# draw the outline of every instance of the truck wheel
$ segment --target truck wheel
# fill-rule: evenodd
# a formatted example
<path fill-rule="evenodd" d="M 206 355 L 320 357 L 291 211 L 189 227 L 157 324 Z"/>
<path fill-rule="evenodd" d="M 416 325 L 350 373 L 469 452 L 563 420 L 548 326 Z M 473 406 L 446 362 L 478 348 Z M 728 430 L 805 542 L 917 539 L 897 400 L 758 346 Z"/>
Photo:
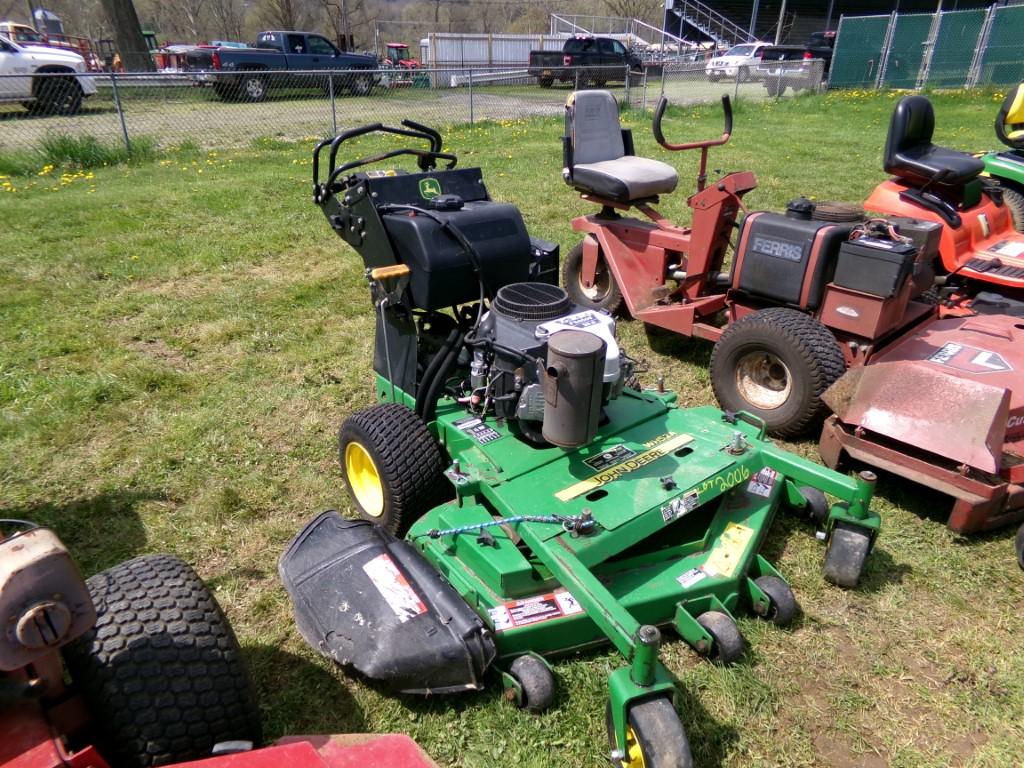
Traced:
<path fill-rule="evenodd" d="M 714 72 L 709 74 L 708 78 L 710 82 L 715 83 L 719 82 L 723 76 L 719 72 Z"/>
<path fill-rule="evenodd" d="M 449 497 L 450 487 L 444 475 L 446 462 L 438 443 L 422 421 L 405 405 L 386 403 L 376 405 L 355 414 L 344 421 L 339 431 L 339 451 L 342 473 L 350 494 L 361 517 L 399 536 L 420 516 Z"/>
<path fill-rule="evenodd" d="M 552 77 L 538 77 L 538 83 L 541 88 L 551 88 L 554 81 Z"/>
<path fill-rule="evenodd" d="M 349 89 L 350 93 L 355 96 L 367 96 L 371 94 L 374 85 L 372 76 L 368 75 L 356 75 L 351 78 Z"/>
<path fill-rule="evenodd" d="M 743 66 L 738 69 L 736 78 L 738 82 L 743 83 L 747 82 L 750 78 L 749 69 Z"/>
<path fill-rule="evenodd" d="M 779 82 L 770 80 L 766 82 L 765 86 L 768 96 L 775 98 L 780 96 L 784 93 L 786 86 Z"/>
<path fill-rule="evenodd" d="M 610 706 L 606 711 L 606 724 L 611 751 L 620 756 L 611 763 L 618 768 L 692 768 L 693 761 L 686 733 L 671 700 L 666 695 L 629 705 L 627 716 L 626 745 L 617 745 L 611 717 Z"/>
<path fill-rule="evenodd" d="M 47 76 L 38 80 L 35 90 L 36 98 L 34 111 L 46 115 L 57 115 L 70 116 L 78 113 L 82 105 L 83 95 L 80 85 L 74 77 Z"/>
<path fill-rule="evenodd" d="M 583 242 L 576 245 L 568 254 L 563 265 L 562 278 L 563 286 L 574 303 L 588 308 L 602 310 L 613 313 L 619 309 L 623 299 L 621 291 L 602 254 L 599 254 L 594 285 L 588 288 L 582 284 Z"/>
<path fill-rule="evenodd" d="M 1009 211 L 1014 229 L 1019 232 L 1024 232 L 1024 195 L 1017 191 L 1004 186 L 1002 189 L 1003 201 Z"/>
<path fill-rule="evenodd" d="M 710 365 L 713 390 L 722 408 L 731 411 L 747 411 L 764 420 L 771 435 L 781 437 L 793 437 L 803 434 L 820 421 L 826 410 L 820 398 L 823 392 L 846 371 L 845 359 L 834 335 L 817 320 L 797 310 L 776 307 L 755 312 L 730 325 L 713 348 Z"/>
<path fill-rule="evenodd" d="M 227 620 L 211 593 L 190 567 L 171 555 L 145 555 L 118 565 L 86 580 L 98 614 L 95 628 L 63 650 L 74 687 L 86 701 L 103 755 L 113 764 L 140 768 L 188 761 L 208 756 L 216 743 L 232 740 L 260 741 L 259 711 L 239 646 Z"/>
<path fill-rule="evenodd" d="M 243 73 L 239 82 L 239 95 L 243 100 L 251 102 L 260 102 L 266 99 L 268 90 L 266 78 L 258 73 Z"/>

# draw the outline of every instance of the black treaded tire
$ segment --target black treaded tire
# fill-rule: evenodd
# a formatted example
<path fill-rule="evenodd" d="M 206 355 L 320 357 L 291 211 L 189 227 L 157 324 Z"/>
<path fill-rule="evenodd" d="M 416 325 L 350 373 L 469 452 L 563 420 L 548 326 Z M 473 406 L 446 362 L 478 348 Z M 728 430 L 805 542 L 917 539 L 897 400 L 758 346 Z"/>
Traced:
<path fill-rule="evenodd" d="M 693 760 L 686 732 L 671 700 L 664 695 L 629 705 L 627 714 L 629 726 L 641 754 L 642 764 L 647 768 L 692 768 Z M 623 749 L 616 741 L 609 706 L 606 710 L 606 727 L 611 751 Z M 625 760 L 612 760 L 612 765 L 618 768 L 631 764 Z"/>
<path fill-rule="evenodd" d="M 765 81 L 765 86 L 768 96 L 774 98 L 780 97 L 784 92 L 787 87 L 776 79 L 772 79 L 769 75 L 769 79 Z"/>
<path fill-rule="evenodd" d="M 583 254 L 583 243 L 580 242 L 570 250 L 565 259 L 562 270 L 562 283 L 572 301 L 581 306 L 614 314 L 621 307 L 623 300 L 621 291 L 602 254 L 599 258 L 596 276 L 600 279 L 588 295 L 581 283 L 581 277 Z"/>
<path fill-rule="evenodd" d="M 350 94 L 354 96 L 367 96 L 372 93 L 374 82 L 372 75 L 352 75 L 349 85 Z"/>
<path fill-rule="evenodd" d="M 1010 212 L 1012 224 L 1015 230 L 1019 232 L 1024 232 L 1024 195 L 1014 189 L 1004 186 L 1002 189 L 1003 202 Z"/>
<path fill-rule="evenodd" d="M 237 95 L 240 100 L 248 102 L 263 102 L 267 97 L 268 90 L 268 85 L 266 77 L 258 71 L 249 71 L 240 73 L 237 88 Z"/>
<path fill-rule="evenodd" d="M 555 679 L 550 670 L 543 662 L 531 655 L 524 655 L 515 659 L 510 668 L 510 674 L 517 679 L 522 688 L 522 701 L 520 705 L 522 709 L 535 714 L 539 714 L 547 710 L 554 701 L 556 686 Z"/>
<path fill-rule="evenodd" d="M 83 92 L 79 83 L 73 76 L 55 76 L 51 75 L 38 78 L 35 90 L 36 100 L 32 111 L 44 115 L 72 116 L 78 113 L 81 109 L 83 98 Z"/>
<path fill-rule="evenodd" d="M 821 399 L 823 392 L 845 372 L 846 364 L 842 351 L 834 335 L 815 318 L 794 309 L 774 307 L 749 314 L 729 326 L 715 345 L 710 358 L 710 371 L 713 390 L 722 408 L 729 411 L 745 410 L 764 420 L 771 435 L 785 438 L 803 435 L 820 424 L 827 410 Z M 782 363 L 790 386 L 789 394 L 778 406 L 760 408 L 741 393 L 739 381 L 745 360 L 754 359 L 760 353 Z"/>
<path fill-rule="evenodd" d="M 542 77 L 538 77 L 538 85 L 542 88 L 552 88 L 554 80 L 550 77 Z"/>
<path fill-rule="evenodd" d="M 773 575 L 764 575 L 755 579 L 755 584 L 769 597 L 771 604 L 767 612 L 760 617 L 782 627 L 788 626 L 796 616 L 799 610 L 799 606 L 791 587 L 782 579 Z"/>
<path fill-rule="evenodd" d="M 1015 541 L 1015 550 L 1018 563 L 1021 568 L 1024 569 L 1024 525 L 1023 524 L 1018 530 Z"/>
<path fill-rule="evenodd" d="M 339 457 L 346 486 L 361 517 L 401 537 L 412 523 L 430 509 L 452 496 L 451 486 L 443 474 L 447 464 L 440 446 L 421 419 L 407 407 L 393 402 L 372 406 L 346 419 L 339 430 Z M 346 451 L 349 443 L 358 443 L 371 457 L 380 475 L 383 491 L 383 508 L 380 514 L 373 514 L 360 503 L 346 469 Z"/>
<path fill-rule="evenodd" d="M 216 743 L 232 740 L 261 741 L 260 715 L 249 676 L 234 633 L 212 594 L 194 571 L 175 556 L 158 554 L 142 556 L 119 564 L 86 580 L 97 611 L 96 627 L 63 650 L 73 685 L 87 702 L 101 752 L 112 765 L 146 768 L 207 757 Z"/>
<path fill-rule="evenodd" d="M 699 624 L 712 635 L 714 642 L 712 647 L 705 653 L 710 660 L 726 665 L 731 664 L 739 660 L 743 653 L 745 644 L 742 636 L 734 620 L 728 615 L 719 611 L 710 610 L 700 614 L 696 619 Z"/>
<path fill-rule="evenodd" d="M 750 77 L 750 75 L 748 67 L 742 66 L 738 68 L 737 73 L 736 80 L 740 83 L 744 83 L 748 81 Z"/>
<path fill-rule="evenodd" d="M 797 488 L 806 501 L 806 505 L 803 511 L 816 525 L 822 526 L 829 517 L 830 507 L 826 495 L 820 489 L 808 486 L 801 486 Z"/>
<path fill-rule="evenodd" d="M 837 521 L 829 539 L 823 571 L 826 580 L 840 587 L 849 588 L 856 587 L 864 569 L 871 546 L 871 538 L 864 528 Z"/>

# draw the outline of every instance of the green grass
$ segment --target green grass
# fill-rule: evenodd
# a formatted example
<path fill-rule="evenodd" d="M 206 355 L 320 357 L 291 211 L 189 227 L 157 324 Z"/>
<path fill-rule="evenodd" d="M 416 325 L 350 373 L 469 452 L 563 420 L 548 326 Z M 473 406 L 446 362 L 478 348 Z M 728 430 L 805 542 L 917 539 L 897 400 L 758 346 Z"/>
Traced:
<path fill-rule="evenodd" d="M 537 718 L 503 704 L 498 684 L 477 695 L 419 700 L 389 696 L 346 675 L 308 649 L 297 633 L 276 574 L 276 560 L 290 537 L 309 517 L 328 507 L 351 510 L 336 465 L 334 431 L 342 417 L 370 403 L 372 318 L 360 259 L 336 237 L 310 199 L 309 145 L 266 141 L 214 154 L 188 145 L 153 163 L 69 172 L 0 179 L 2 297 L 0 301 L 0 458 L 1 516 L 33 519 L 56 527 L 88 574 L 142 552 L 171 551 L 193 563 L 212 586 L 239 634 L 261 693 L 267 734 L 394 730 L 410 732 L 442 765 L 603 766 L 605 677 L 621 661 L 608 650 L 574 657 L 557 664 L 560 692 L 553 711 Z M 742 664 L 726 670 L 701 661 L 682 642 L 666 642 L 662 658 L 681 683 L 681 711 L 700 766 L 1015 766 L 1024 736 L 1024 657 L 1020 652 L 1024 579 L 1014 563 L 1010 530 L 965 540 L 943 527 L 949 501 L 903 481 L 883 477 L 878 496 L 884 531 L 861 588 L 849 593 L 822 583 L 822 547 L 800 522 L 780 516 L 764 549 L 791 581 L 805 612 L 786 632 L 745 617 L 739 624 L 751 647 Z M 712 154 L 710 168 L 756 170 L 761 185 L 745 201 L 753 209 L 778 209 L 800 193 L 819 199 L 861 200 L 882 177 L 879 157 L 895 96 L 851 93 L 738 106 L 733 141 Z M 466 166 L 481 165 L 493 197 L 519 204 L 532 233 L 572 247 L 571 217 L 591 210 L 561 182 L 560 120 L 455 127 L 446 142 Z M 706 367 L 709 345 L 659 336 L 652 348 L 641 327 L 625 320 L 619 327 L 624 347 L 677 389 L 684 405 L 713 403 Z M 964 149 L 991 148 L 994 93 L 937 96 L 938 141 Z M 681 189 L 661 206 L 680 222 L 696 168 L 695 154 L 667 156 L 653 145 L 646 116 L 630 114 L 639 153 L 670 160 L 680 169 Z M 722 127 L 717 108 L 686 108 L 665 121 L 670 141 L 716 135 Z M 816 456 L 813 440 L 790 446 L 803 455 Z"/>
<path fill-rule="evenodd" d="M 50 133 L 41 137 L 34 149 L 0 153 L 0 174 L 7 176 L 28 176 L 43 168 L 77 171 L 134 163 L 150 163 L 159 155 L 156 141 L 147 136 L 136 136 L 131 139 L 131 152 L 122 141 L 103 141 L 92 135 L 77 136 L 64 133 Z"/>

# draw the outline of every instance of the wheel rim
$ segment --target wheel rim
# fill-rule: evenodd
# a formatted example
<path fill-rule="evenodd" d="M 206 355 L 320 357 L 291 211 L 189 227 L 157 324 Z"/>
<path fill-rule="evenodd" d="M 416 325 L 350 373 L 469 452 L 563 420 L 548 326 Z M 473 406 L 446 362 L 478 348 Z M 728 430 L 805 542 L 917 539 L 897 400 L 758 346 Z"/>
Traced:
<path fill-rule="evenodd" d="M 384 493 L 379 471 L 368 451 L 360 443 L 352 442 L 345 447 L 345 471 L 351 489 L 356 500 L 364 512 L 371 517 L 378 518 L 382 516 L 384 511 Z"/>
<path fill-rule="evenodd" d="M 632 726 L 627 726 L 626 737 L 625 759 L 621 762 L 622 768 L 646 768 L 643 752 Z"/>
<path fill-rule="evenodd" d="M 784 405 L 789 398 L 792 391 L 792 377 L 785 363 L 775 354 L 763 351 L 747 353 L 740 360 L 736 368 L 736 384 L 738 392 L 745 401 L 762 410 L 774 410 Z"/>
<path fill-rule="evenodd" d="M 578 275 L 578 282 L 581 293 L 589 300 L 595 302 L 603 301 L 607 296 L 610 290 L 611 284 L 611 276 L 606 264 L 599 259 L 595 267 L 593 286 L 588 287 L 584 284 L 582 272 Z"/>
<path fill-rule="evenodd" d="M 263 90 L 262 82 L 258 79 L 254 78 L 247 80 L 245 86 L 247 95 L 253 98 L 258 98 L 262 96 Z"/>

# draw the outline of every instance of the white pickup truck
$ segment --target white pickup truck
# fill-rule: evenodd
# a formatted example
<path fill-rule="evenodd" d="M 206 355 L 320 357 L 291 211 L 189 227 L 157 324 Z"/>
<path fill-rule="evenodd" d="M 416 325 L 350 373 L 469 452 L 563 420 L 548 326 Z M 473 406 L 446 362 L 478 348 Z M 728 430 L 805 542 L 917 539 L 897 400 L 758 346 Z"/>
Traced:
<path fill-rule="evenodd" d="M 84 97 L 95 95 L 97 87 L 92 77 L 82 76 L 86 71 L 86 65 L 82 56 L 71 51 L 39 45 L 21 45 L 0 34 L 0 103 L 19 103 L 35 114 L 72 115 L 79 111 Z"/>

